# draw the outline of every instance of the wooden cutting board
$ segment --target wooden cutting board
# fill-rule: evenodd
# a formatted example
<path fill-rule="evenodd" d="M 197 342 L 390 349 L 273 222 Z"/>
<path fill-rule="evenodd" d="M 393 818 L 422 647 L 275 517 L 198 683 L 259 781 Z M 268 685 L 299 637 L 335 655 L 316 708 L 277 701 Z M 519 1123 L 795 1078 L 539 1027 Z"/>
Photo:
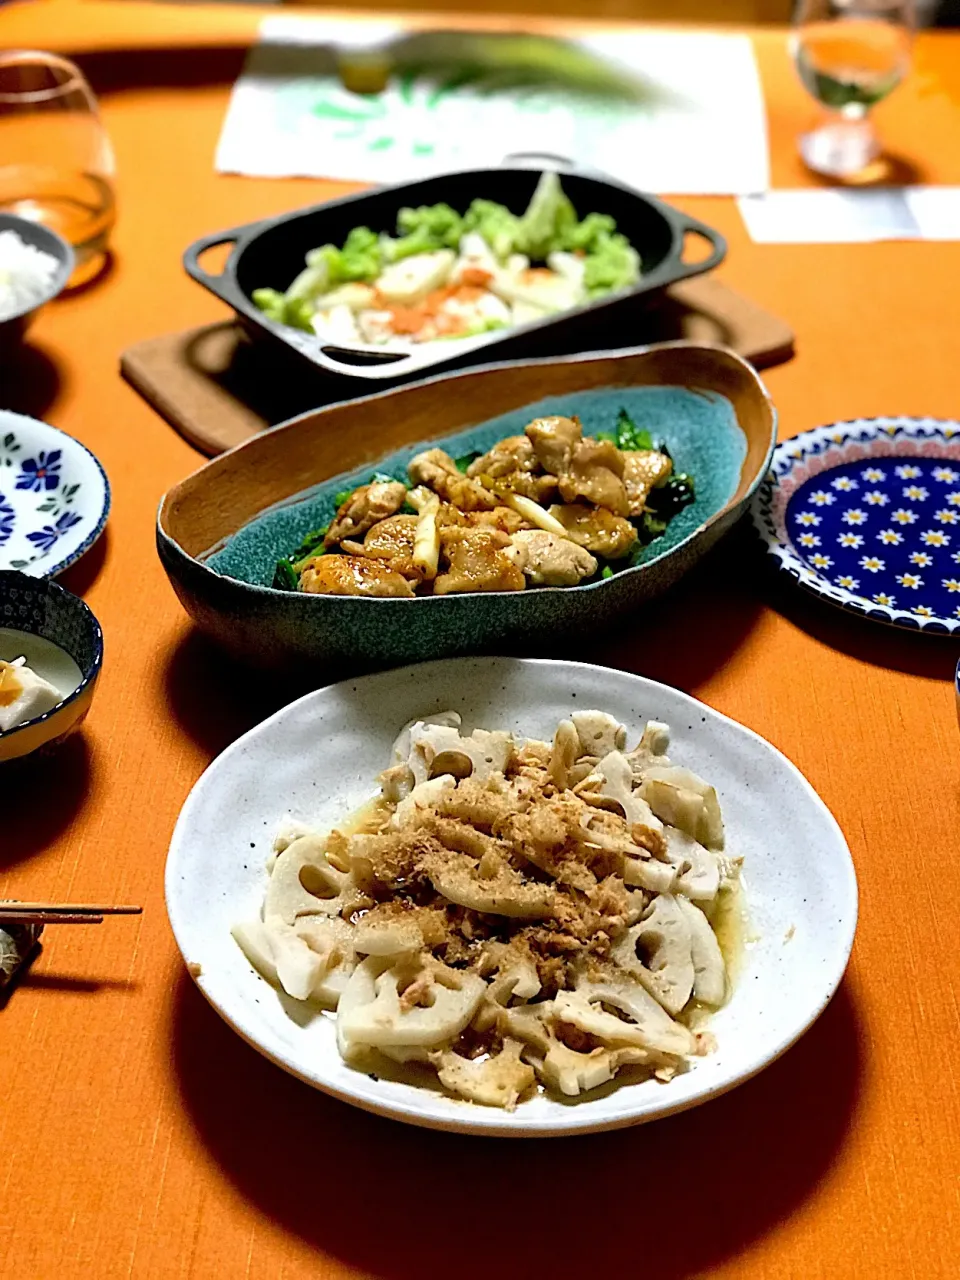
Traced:
<path fill-rule="evenodd" d="M 178 431 L 197 448 L 211 457 L 244 441 L 263 430 L 313 408 L 377 391 L 377 384 L 334 378 L 310 367 L 275 343 L 251 342 L 235 322 L 227 321 L 139 342 L 123 353 L 120 368 L 127 381 Z M 793 355 L 794 333 L 784 322 L 713 277 L 707 276 L 674 285 L 659 301 L 640 306 L 627 322 L 618 319 L 616 333 L 598 333 L 595 349 L 631 346 L 680 338 L 718 343 L 731 347 L 759 368 L 787 360 Z"/>

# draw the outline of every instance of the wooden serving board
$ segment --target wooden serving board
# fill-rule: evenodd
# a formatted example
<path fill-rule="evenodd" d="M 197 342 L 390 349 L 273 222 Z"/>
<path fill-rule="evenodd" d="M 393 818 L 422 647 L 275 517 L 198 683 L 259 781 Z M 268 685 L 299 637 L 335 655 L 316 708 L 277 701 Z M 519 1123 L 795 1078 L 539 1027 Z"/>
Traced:
<path fill-rule="evenodd" d="M 211 457 L 248 439 L 265 429 L 309 410 L 377 391 L 379 384 L 327 377 L 273 343 L 251 342 L 233 320 L 139 342 L 123 353 L 120 368 L 127 381 L 178 431 L 197 448 Z M 640 306 L 627 323 L 618 320 L 616 332 L 598 331 L 594 349 L 612 349 L 680 338 L 728 345 L 759 368 L 782 362 L 793 355 L 794 334 L 787 324 L 713 277 L 705 276 L 673 286 L 660 300 Z"/>

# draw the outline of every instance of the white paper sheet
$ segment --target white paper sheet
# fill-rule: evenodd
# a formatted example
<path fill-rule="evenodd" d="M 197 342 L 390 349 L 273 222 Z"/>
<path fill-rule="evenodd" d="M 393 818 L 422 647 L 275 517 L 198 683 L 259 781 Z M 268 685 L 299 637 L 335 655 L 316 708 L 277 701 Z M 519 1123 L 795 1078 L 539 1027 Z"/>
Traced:
<path fill-rule="evenodd" d="M 740 199 L 739 207 L 751 239 L 760 244 L 864 243 L 891 240 L 960 240 L 960 188 L 915 186 L 867 190 L 825 189 L 779 190 Z"/>
<path fill-rule="evenodd" d="M 762 191 L 768 187 L 766 124 L 761 88 L 750 40 L 742 36 L 646 31 L 599 34 L 567 44 L 567 53 L 619 78 L 621 92 L 601 94 L 557 80 L 539 83 L 490 68 L 491 41 L 512 39 L 511 50 L 542 37 L 471 36 L 465 33 L 403 33 L 399 25 L 281 16 L 267 19 L 233 92 L 216 154 L 217 170 L 261 176 L 323 176 L 348 180 L 388 182 L 412 179 L 449 169 L 492 166 L 515 154 L 544 155 L 603 172 L 642 189 L 660 193 L 735 194 Z M 337 50 L 389 49 L 398 69 L 383 93 L 359 95 L 345 89 L 337 72 Z M 418 73 L 415 53 L 427 54 Z"/>

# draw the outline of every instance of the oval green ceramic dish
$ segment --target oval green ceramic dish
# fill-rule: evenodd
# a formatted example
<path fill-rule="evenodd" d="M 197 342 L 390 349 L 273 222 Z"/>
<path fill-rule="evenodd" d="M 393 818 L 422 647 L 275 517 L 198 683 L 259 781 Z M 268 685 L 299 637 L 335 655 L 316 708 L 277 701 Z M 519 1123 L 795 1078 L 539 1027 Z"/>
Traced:
<path fill-rule="evenodd" d="M 201 628 L 241 658 L 266 667 L 311 666 L 325 683 L 339 670 L 369 669 L 455 654 L 474 653 L 599 625 L 671 587 L 738 518 L 766 471 L 775 441 L 775 413 L 762 383 L 750 366 L 727 349 L 688 343 L 671 343 L 626 351 L 531 361 L 447 375 L 305 415 L 221 455 L 169 491 L 160 506 L 157 535 L 160 558 L 183 605 Z M 696 477 L 697 501 L 673 519 L 665 536 L 649 546 L 641 563 L 603 580 L 576 587 L 405 599 L 320 596 L 278 591 L 270 586 L 276 561 L 309 530 L 331 518 L 334 492 L 369 478 L 375 470 L 402 475 L 407 461 L 426 441 L 440 443 L 454 455 L 485 448 L 545 412 L 577 413 L 587 434 L 611 425 L 620 406 L 669 445 L 677 467 Z"/>

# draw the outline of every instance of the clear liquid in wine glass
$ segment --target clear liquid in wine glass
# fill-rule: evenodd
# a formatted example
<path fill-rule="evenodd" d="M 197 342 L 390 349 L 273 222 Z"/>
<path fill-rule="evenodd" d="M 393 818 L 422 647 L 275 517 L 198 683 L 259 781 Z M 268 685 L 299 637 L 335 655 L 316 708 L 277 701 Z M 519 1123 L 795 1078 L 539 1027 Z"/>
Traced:
<path fill-rule="evenodd" d="M 0 209 L 45 224 L 73 245 L 78 263 L 70 284 L 81 284 L 99 272 L 105 261 L 107 239 L 115 220 L 114 165 L 112 149 L 100 118 L 96 100 L 78 68 L 56 55 L 37 52 L 0 53 Z"/>
<path fill-rule="evenodd" d="M 841 110 L 850 107 L 868 108 L 886 97 L 903 79 L 909 67 L 910 39 L 908 30 L 879 20 L 866 18 L 851 18 L 841 22 L 820 22 L 811 24 L 798 33 L 795 43 L 795 60 L 800 77 L 810 94 L 827 107 Z"/>
<path fill-rule="evenodd" d="M 863 174 L 880 155 L 880 148 L 867 116 L 871 108 L 890 94 L 908 73 L 914 18 L 912 0 L 799 0 L 790 49 L 799 75 L 808 92 L 834 115 L 832 121 L 800 137 L 800 152 L 806 164 L 816 172 L 842 178 L 854 178 Z"/>

